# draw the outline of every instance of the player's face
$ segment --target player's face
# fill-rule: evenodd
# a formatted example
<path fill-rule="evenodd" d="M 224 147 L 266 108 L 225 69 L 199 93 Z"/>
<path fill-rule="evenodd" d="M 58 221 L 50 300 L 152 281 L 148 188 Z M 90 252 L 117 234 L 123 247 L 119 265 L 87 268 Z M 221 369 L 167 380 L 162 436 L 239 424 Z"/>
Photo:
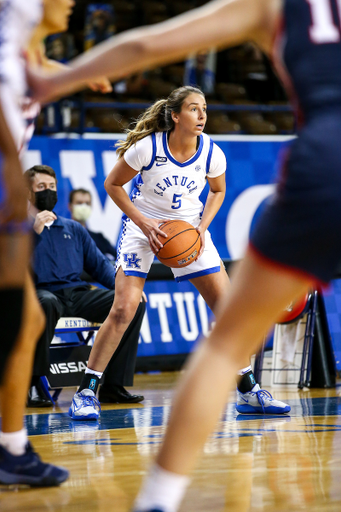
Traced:
<path fill-rule="evenodd" d="M 186 130 L 186 132 L 190 132 L 194 136 L 200 135 L 200 134 L 204 129 L 206 123 L 207 117 L 206 111 L 207 107 L 205 99 L 201 94 L 192 93 L 184 100 L 180 114 L 175 114 L 174 118 L 174 122 L 179 125 L 180 128 Z"/>
<path fill-rule="evenodd" d="M 70 16 L 72 12 L 73 8 L 75 4 L 75 0 L 44 0 L 44 8 L 43 23 L 48 29 L 50 34 L 62 32 L 67 30 Z"/>

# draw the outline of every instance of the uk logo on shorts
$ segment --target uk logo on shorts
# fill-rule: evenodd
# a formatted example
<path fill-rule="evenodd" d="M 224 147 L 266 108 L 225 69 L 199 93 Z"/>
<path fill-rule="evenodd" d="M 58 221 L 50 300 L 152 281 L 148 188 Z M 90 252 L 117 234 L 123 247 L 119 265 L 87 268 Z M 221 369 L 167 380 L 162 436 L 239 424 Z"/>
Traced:
<path fill-rule="evenodd" d="M 140 264 L 141 260 L 141 258 L 137 258 L 137 253 L 124 253 L 123 255 L 124 261 L 126 264 L 126 268 L 141 268 Z"/>

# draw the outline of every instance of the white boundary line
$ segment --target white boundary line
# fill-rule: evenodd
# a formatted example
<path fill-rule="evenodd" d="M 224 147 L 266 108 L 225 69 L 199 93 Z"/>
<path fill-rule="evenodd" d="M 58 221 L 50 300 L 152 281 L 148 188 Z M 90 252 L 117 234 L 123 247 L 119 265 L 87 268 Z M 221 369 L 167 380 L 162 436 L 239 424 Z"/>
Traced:
<path fill-rule="evenodd" d="M 283 142 L 292 140 L 296 138 L 296 135 L 209 135 L 213 141 L 250 142 Z M 126 139 L 126 133 L 85 133 L 82 135 L 75 133 L 66 133 L 58 133 L 51 136 L 53 138 L 61 139 L 62 138 L 78 139 L 91 140 L 111 140 Z"/>
<path fill-rule="evenodd" d="M 295 139 L 297 135 L 210 135 L 211 139 L 215 141 L 224 141 L 245 142 L 280 142 L 289 141 Z"/>

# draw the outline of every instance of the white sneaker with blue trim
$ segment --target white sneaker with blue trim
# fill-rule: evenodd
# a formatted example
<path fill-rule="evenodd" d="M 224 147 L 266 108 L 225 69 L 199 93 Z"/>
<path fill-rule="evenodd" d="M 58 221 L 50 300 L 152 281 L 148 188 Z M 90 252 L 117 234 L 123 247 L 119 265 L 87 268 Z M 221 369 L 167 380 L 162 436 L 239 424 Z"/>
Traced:
<path fill-rule="evenodd" d="M 237 399 L 236 408 L 239 413 L 246 414 L 282 414 L 289 413 L 291 409 L 289 405 L 273 398 L 269 392 L 260 388 L 260 387 L 257 383 L 250 392 L 242 393 L 237 390 Z"/>
<path fill-rule="evenodd" d="M 80 392 L 77 392 L 74 396 L 71 405 L 69 409 L 69 414 L 73 420 L 96 420 L 99 418 L 101 410 L 100 404 L 95 394 L 92 390 L 88 389 L 84 389 Z"/>

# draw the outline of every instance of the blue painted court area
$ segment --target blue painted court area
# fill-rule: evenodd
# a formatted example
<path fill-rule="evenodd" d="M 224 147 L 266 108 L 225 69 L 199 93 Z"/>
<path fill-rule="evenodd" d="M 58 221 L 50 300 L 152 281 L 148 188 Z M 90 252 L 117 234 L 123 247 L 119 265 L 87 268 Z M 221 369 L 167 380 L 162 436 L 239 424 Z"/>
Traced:
<path fill-rule="evenodd" d="M 84 430 L 108 430 L 127 429 L 141 427 L 160 427 L 166 424 L 169 411 L 169 407 L 159 406 L 155 407 L 142 407 L 138 408 L 105 410 L 101 412 L 101 418 L 99 422 L 78 422 L 71 420 L 67 413 L 33 414 L 26 416 L 26 424 L 29 436 L 60 433 L 77 432 Z M 292 406 L 290 415 L 277 416 L 245 415 L 238 415 L 232 403 L 228 408 L 223 421 L 234 422 L 242 432 L 229 433 L 235 435 L 246 435 L 246 429 L 242 426 L 244 421 L 277 419 L 289 423 L 291 418 L 295 418 L 297 424 L 297 418 L 303 417 L 330 416 L 339 416 L 341 420 L 341 397 L 323 397 L 321 398 L 303 398 L 286 401 Z M 305 430 L 311 432 L 324 432 L 329 429 L 336 430 L 341 430 L 341 421 L 339 425 L 337 417 L 335 425 L 323 425 L 317 421 L 307 424 L 305 419 Z M 263 432 L 269 432 L 271 427 L 264 427 Z M 302 427 L 297 431 L 294 426 L 293 432 L 302 432 Z M 255 428 L 258 433 L 263 429 Z M 229 435 L 224 431 L 223 436 Z M 287 433 L 292 430 L 286 429 Z"/>

